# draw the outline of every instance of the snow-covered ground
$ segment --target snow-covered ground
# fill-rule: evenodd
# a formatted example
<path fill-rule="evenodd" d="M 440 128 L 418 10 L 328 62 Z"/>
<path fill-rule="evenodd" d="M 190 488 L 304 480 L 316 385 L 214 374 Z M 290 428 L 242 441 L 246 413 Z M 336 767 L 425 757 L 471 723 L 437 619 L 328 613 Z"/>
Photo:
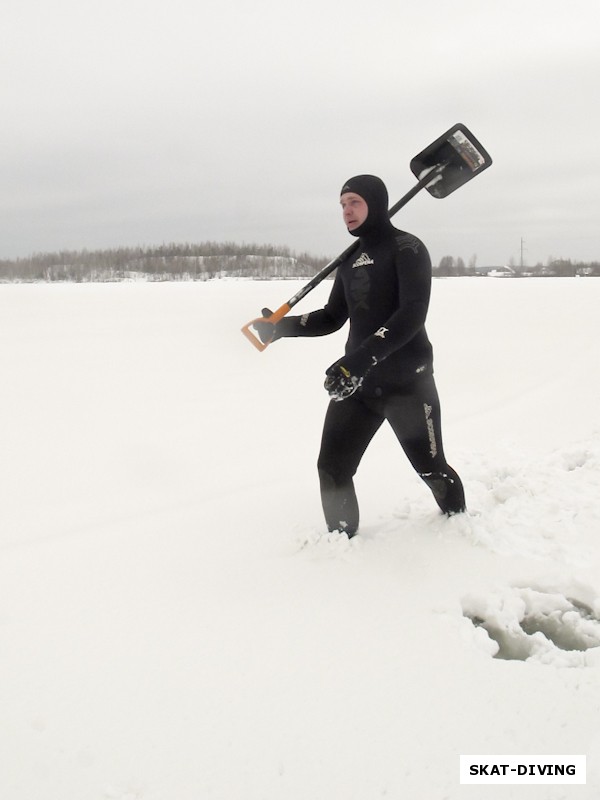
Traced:
<path fill-rule="evenodd" d="M 593 800 L 600 791 L 600 279 L 454 279 L 435 281 L 429 323 L 444 417 L 445 450 L 465 482 L 470 513 L 449 520 L 440 516 L 427 489 L 411 471 L 391 433 L 382 428 L 363 461 L 357 484 L 362 513 L 362 534 L 350 541 L 323 534 L 315 465 L 326 401 L 322 371 L 342 353 L 344 334 L 314 340 L 280 341 L 259 355 L 238 329 L 264 305 L 277 307 L 304 282 L 216 282 L 208 284 L 0 285 L 0 449 L 0 756 L 0 796 L 9 800 L 453 800 Z M 460 786 L 459 754 L 587 754 L 587 786 Z M 298 312 L 321 306 L 330 288 L 326 283 L 302 302 Z"/>

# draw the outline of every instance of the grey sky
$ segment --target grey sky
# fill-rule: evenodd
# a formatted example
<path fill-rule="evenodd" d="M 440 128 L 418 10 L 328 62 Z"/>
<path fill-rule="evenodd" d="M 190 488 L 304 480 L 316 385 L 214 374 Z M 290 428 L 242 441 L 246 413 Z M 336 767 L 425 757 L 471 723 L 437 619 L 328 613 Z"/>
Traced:
<path fill-rule="evenodd" d="M 492 265 L 519 259 L 522 236 L 527 264 L 559 256 L 588 261 L 600 259 L 600 194 L 596 184 L 600 169 L 598 83 L 600 76 L 598 0 L 457 0 L 445 4 L 439 0 L 306 0 L 292 4 L 274 0 L 52 0 L 4 0 L 1 13 L 0 84 L 3 118 L 0 140 L 0 259 L 42 251 L 205 240 L 287 244 L 293 249 L 334 256 L 349 243 L 338 209 L 339 189 L 346 178 L 363 171 L 378 174 L 387 182 L 392 203 L 414 185 L 409 159 L 456 122 L 464 122 L 490 151 L 495 165 L 444 201 L 421 192 L 395 219 L 395 224 L 424 238 L 435 263 L 445 254 Z"/>

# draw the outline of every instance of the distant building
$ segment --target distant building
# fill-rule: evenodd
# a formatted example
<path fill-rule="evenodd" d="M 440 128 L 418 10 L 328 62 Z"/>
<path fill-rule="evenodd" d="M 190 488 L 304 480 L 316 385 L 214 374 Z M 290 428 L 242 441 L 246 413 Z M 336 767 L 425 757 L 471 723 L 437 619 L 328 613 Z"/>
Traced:
<path fill-rule="evenodd" d="M 516 277 L 516 272 L 512 267 L 507 266 L 493 268 L 490 272 L 486 273 L 488 277 L 504 278 L 509 278 Z"/>
<path fill-rule="evenodd" d="M 475 268 L 475 274 L 479 276 L 501 278 L 516 277 L 517 275 L 516 271 L 511 267 L 507 266 L 483 266 Z"/>

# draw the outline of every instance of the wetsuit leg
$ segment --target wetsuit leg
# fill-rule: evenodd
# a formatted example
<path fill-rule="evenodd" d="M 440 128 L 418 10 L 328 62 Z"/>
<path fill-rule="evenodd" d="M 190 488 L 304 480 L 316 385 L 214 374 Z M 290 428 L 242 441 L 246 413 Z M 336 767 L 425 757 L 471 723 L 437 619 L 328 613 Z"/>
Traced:
<path fill-rule="evenodd" d="M 318 464 L 322 506 L 329 531 L 339 530 L 351 536 L 356 533 L 359 523 L 359 510 L 353 480 L 365 450 L 384 420 L 384 416 L 369 408 L 358 399 L 352 396 L 340 402 L 331 401 L 325 418 Z"/>
<path fill-rule="evenodd" d="M 385 399 L 385 414 L 413 467 L 430 489 L 441 510 L 447 514 L 457 513 L 465 510 L 465 502 L 464 489 L 460 478 L 454 469 L 447 463 L 444 453 L 442 440 L 440 402 L 433 376 L 423 376 L 406 388 L 402 393 L 397 394 Z"/>

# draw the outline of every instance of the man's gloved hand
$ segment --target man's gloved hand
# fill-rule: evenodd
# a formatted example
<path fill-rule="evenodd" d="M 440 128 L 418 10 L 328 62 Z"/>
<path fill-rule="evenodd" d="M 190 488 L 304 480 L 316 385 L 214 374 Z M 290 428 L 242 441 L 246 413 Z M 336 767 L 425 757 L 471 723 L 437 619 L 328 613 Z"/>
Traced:
<path fill-rule="evenodd" d="M 260 339 L 263 344 L 267 344 L 272 342 L 281 337 L 277 335 L 276 325 L 270 322 L 263 320 L 258 320 L 252 324 L 257 332 Z M 263 317 L 267 318 L 271 316 L 273 312 L 268 308 L 263 308 L 261 312 Z"/>
<path fill-rule="evenodd" d="M 359 347 L 356 351 L 341 358 L 326 370 L 325 388 L 334 401 L 341 401 L 354 394 L 361 385 L 364 377 L 371 367 L 378 362 L 364 349 Z"/>

